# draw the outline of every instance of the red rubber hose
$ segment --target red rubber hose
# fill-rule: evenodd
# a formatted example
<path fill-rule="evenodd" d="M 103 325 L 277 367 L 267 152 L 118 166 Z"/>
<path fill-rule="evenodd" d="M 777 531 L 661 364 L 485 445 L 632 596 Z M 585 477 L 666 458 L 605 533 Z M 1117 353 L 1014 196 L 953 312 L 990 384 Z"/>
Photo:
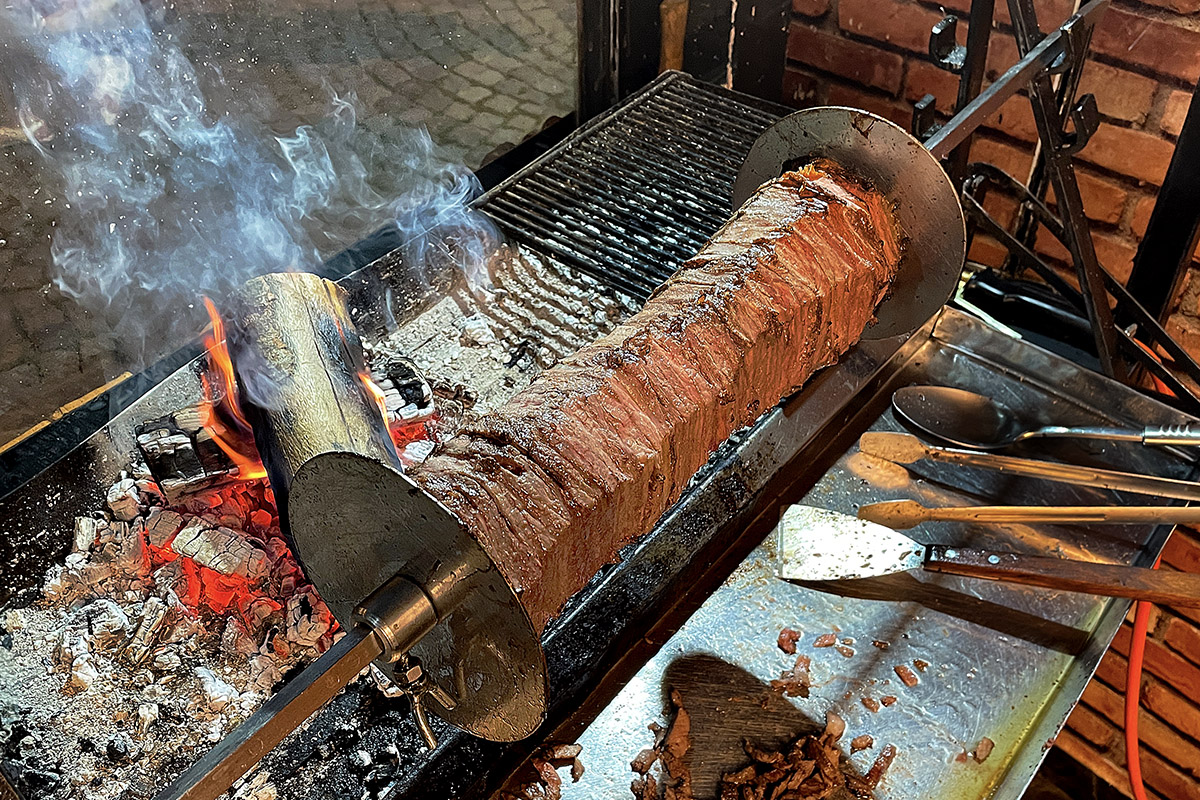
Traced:
<path fill-rule="evenodd" d="M 1134 619 L 1127 670 L 1124 723 L 1127 769 L 1132 793 L 1135 800 L 1147 800 L 1140 767 L 1138 724 L 1140 707 L 1140 694 L 1143 659 L 1152 604 L 1145 601 L 1139 601 L 1134 604 Z M 1157 558 L 1152 568 L 1158 569 L 1159 563 Z"/>

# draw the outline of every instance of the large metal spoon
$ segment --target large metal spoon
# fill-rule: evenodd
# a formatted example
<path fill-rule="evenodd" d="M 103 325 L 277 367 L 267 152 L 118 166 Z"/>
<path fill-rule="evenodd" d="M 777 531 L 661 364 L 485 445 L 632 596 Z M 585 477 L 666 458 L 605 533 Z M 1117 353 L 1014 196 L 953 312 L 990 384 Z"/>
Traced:
<path fill-rule="evenodd" d="M 1025 440 L 1039 438 L 1070 438 L 1137 442 L 1153 445 L 1200 445 L 1200 429 L 1184 425 L 1157 426 L 1138 429 L 1107 427 L 1082 427 L 1048 426 L 1031 429 L 1022 428 L 1015 413 L 1001 402 L 967 390 L 942 386 L 909 386 L 896 390 L 892 397 L 893 406 L 898 415 L 918 429 L 944 442 L 964 448 L 980 450 L 997 450 Z"/>

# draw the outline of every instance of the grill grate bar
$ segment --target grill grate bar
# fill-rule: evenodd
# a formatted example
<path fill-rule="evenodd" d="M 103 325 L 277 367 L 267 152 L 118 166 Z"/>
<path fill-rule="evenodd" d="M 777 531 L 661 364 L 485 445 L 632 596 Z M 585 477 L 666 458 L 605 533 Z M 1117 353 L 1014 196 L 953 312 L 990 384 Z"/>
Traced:
<path fill-rule="evenodd" d="M 480 199 L 479 207 L 489 213 L 509 236 L 550 255 L 616 289 L 643 301 L 704 243 L 731 215 L 730 198 L 737 171 L 757 136 L 786 111 L 695 80 L 681 73 L 668 73 L 642 92 L 643 96 L 591 124 Z"/>

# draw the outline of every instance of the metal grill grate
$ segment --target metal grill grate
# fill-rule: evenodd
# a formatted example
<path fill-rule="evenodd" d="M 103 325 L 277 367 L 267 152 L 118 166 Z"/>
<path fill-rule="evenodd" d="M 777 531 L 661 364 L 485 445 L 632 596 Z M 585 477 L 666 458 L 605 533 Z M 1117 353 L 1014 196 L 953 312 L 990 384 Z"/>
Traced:
<path fill-rule="evenodd" d="M 549 254 L 619 290 L 644 301 L 730 217 L 733 182 L 746 155 L 758 135 L 787 110 L 696 81 L 683 73 L 667 73 L 625 104 L 593 122 L 482 197 L 478 204 L 513 238 Z"/>

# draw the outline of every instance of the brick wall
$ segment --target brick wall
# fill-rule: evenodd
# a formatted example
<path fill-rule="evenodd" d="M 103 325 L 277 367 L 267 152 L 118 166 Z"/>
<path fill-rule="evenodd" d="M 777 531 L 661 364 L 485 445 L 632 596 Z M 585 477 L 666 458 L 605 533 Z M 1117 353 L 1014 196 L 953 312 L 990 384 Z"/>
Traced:
<path fill-rule="evenodd" d="M 1200 67 L 1200 4 L 1197 0 L 1151 0 L 1147 3 L 1119 2 L 1109 9 L 1095 34 L 1092 55 L 1082 77 L 1081 91 L 1094 93 L 1103 119 L 1099 130 L 1079 156 L 1078 176 L 1086 212 L 1092 223 L 1097 256 L 1108 269 L 1122 279 L 1127 278 L 1140 237 L 1144 234 L 1157 187 L 1165 173 Z M 798 107 L 825 103 L 860 106 L 908 127 L 912 102 L 929 93 L 937 96 L 939 112 L 950 112 L 956 96 L 957 77 L 930 64 L 927 55 L 929 31 L 946 10 L 967 13 L 969 0 L 930 2 L 911 0 L 794 0 L 784 87 L 787 100 Z M 973 148 L 972 159 L 992 162 L 1023 181 L 1027 177 L 1036 133 L 1028 100 L 1020 95 L 1009 100 L 991 120 Z M 1171 331 L 1194 352 L 1200 355 L 1200 280 L 1185 289 L 1170 324 Z M 988 60 L 988 77 L 992 79 L 1018 59 L 1004 0 L 999 0 Z M 1037 0 L 1043 30 L 1067 18 L 1074 5 L 1066 0 Z M 994 264 L 1000 253 L 993 242 L 977 240 L 971 257 Z M 1011 219 L 1015 205 L 1002 196 L 992 197 L 989 210 L 1003 222 Z M 1043 234 L 1036 249 L 1050 258 L 1066 259 L 1066 251 Z M 959 23 L 960 40 L 966 35 L 966 23 Z"/>
<path fill-rule="evenodd" d="M 1146 644 L 1141 692 L 1142 713 L 1139 724 L 1143 776 L 1150 797 L 1166 800 L 1194 800 L 1200 797 L 1200 663 L 1200 609 L 1155 607 L 1151 613 L 1150 635 Z M 1058 746 L 1120 789 L 1127 790 L 1122 728 L 1125 678 L 1131 638 L 1131 622 L 1127 619 L 1068 722 L 1068 729 L 1058 738 Z M 1161 569 L 1200 572 L 1200 536 L 1194 531 L 1180 529 L 1173 535 L 1163 553 Z"/>
<path fill-rule="evenodd" d="M 1119 1 L 1108 10 L 1095 35 L 1092 55 L 1082 77 L 1081 92 L 1094 92 L 1102 118 L 1100 129 L 1078 157 L 1078 178 L 1099 259 L 1115 275 L 1126 278 L 1189 104 L 1191 91 L 1200 72 L 1200 0 L 1149 0 L 1143 3 Z M 929 93 L 937 96 L 939 112 L 950 112 L 957 92 L 957 77 L 932 66 L 926 55 L 930 28 L 948 11 L 967 12 L 970 0 L 794 0 L 784 92 L 793 105 L 835 104 L 862 107 L 908 127 L 912 102 Z M 1153 797 L 1174 800 L 1200 799 L 1200 612 L 1192 609 L 1155 608 L 1142 688 L 1143 775 Z M 1124 679 L 1131 627 L 1127 621 L 1057 745 L 1121 791 L 1128 793 L 1121 729 Z M 972 159 L 991 162 L 1022 181 L 1027 177 L 1036 133 L 1027 98 L 1018 96 L 1005 103 L 973 147 Z M 1190 280 L 1179 297 L 1168 327 L 1185 346 L 1200 356 L 1200 280 Z M 1017 59 L 1004 0 L 998 0 L 997 24 L 989 47 L 988 78 L 992 79 Z M 1200 536 L 1182 530 L 1173 537 L 1164 555 L 1164 568 L 1200 572 Z M 1074 6 L 1065 0 L 1037 0 L 1043 30 L 1067 17 Z M 985 263 L 998 263 L 998 246 L 977 239 L 971 256 Z M 993 195 L 990 211 L 1005 223 L 1012 219 L 1015 203 Z M 1036 246 L 1043 255 L 1065 260 L 1067 252 L 1042 236 Z M 966 23 L 959 23 L 960 42 L 966 34 Z"/>

